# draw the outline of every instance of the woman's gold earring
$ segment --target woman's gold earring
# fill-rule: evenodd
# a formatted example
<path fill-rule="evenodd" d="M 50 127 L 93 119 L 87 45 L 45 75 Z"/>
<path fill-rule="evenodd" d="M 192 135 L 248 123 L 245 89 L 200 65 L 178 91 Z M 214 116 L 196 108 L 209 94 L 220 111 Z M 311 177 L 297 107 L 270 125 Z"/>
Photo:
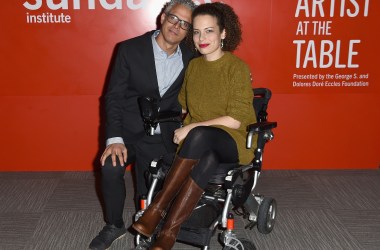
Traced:
<path fill-rule="evenodd" d="M 221 39 L 221 47 L 220 45 L 221 49 L 222 49 L 224 45 L 224 39 Z"/>

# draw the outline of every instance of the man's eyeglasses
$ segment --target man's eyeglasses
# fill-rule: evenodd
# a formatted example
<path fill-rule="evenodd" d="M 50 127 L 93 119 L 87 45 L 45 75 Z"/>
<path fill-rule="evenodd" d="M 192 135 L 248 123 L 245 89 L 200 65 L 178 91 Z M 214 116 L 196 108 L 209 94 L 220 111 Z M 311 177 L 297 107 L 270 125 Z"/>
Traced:
<path fill-rule="evenodd" d="M 175 25 L 178 23 L 179 23 L 181 28 L 185 30 L 189 30 L 191 28 L 191 24 L 190 23 L 180 19 L 175 15 L 168 13 L 166 13 L 166 17 L 168 22 Z"/>

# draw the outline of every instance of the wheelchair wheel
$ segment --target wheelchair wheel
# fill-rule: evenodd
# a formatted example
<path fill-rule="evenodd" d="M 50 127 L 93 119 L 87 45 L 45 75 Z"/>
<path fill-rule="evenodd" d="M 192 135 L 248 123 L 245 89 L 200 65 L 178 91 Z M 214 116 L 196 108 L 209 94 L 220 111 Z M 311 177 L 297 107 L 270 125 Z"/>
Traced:
<path fill-rule="evenodd" d="M 227 244 L 223 248 L 223 250 L 256 250 L 256 248 L 254 244 L 250 241 L 246 239 L 233 239 Z"/>
<path fill-rule="evenodd" d="M 263 234 L 267 234 L 271 232 L 273 229 L 277 212 L 277 206 L 276 202 L 273 198 L 269 198 L 265 197 L 259 207 L 258 215 L 258 219 L 257 223 L 258 231 Z"/>

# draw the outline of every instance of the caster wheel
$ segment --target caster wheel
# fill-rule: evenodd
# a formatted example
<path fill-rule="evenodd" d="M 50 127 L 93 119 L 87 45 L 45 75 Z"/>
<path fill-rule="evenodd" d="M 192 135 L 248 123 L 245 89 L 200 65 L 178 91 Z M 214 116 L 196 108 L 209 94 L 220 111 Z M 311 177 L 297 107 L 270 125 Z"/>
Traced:
<path fill-rule="evenodd" d="M 263 234 L 267 234 L 271 232 L 273 229 L 277 212 L 277 206 L 276 201 L 272 198 L 267 198 L 265 197 L 259 207 L 258 215 L 258 219 L 257 223 L 258 231 Z"/>
<path fill-rule="evenodd" d="M 256 248 L 254 244 L 250 241 L 246 239 L 232 239 L 227 245 L 223 247 L 223 250 L 256 250 Z"/>

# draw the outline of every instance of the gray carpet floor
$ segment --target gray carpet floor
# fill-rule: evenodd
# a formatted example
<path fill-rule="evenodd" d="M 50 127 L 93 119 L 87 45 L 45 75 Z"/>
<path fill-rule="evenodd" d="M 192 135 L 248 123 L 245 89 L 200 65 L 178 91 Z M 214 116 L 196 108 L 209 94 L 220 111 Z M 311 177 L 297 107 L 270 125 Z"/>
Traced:
<path fill-rule="evenodd" d="M 380 170 L 306 171 L 262 171 L 256 191 L 262 195 L 275 198 L 278 204 L 278 212 L 276 224 L 273 232 L 267 235 L 260 234 L 257 229 L 249 230 L 244 229 L 245 220 L 236 216 L 236 231 L 239 236 L 252 240 L 258 249 L 345 249 L 380 249 Z M 91 240 L 104 225 L 103 214 L 99 197 L 98 176 L 91 172 L 0 172 L 0 250 L 86 249 Z M 131 225 L 134 212 L 132 197 L 133 191 L 131 172 L 126 172 L 126 188 L 129 195 L 126 200 L 124 217 L 127 225 Z M 125 237 L 112 244 L 111 250 L 134 248 L 134 237 L 131 232 Z M 210 249 L 223 249 L 216 237 L 213 237 Z M 174 249 L 195 249 L 197 248 L 177 242 Z"/>

